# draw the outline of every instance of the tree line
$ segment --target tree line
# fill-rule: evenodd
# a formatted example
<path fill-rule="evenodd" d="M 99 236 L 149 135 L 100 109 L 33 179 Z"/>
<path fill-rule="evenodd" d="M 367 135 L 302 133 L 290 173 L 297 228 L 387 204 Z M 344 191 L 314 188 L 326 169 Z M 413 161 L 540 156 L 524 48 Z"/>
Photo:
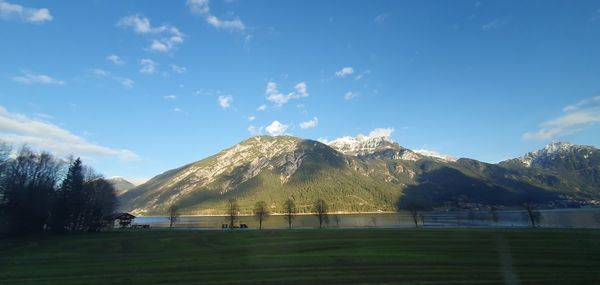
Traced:
<path fill-rule="evenodd" d="M 10 145 L 0 142 L 0 235 L 23 235 L 47 232 L 59 233 L 76 232 L 92 232 L 100 230 L 103 225 L 103 218 L 113 213 L 117 205 L 117 199 L 113 186 L 99 175 L 91 168 L 83 165 L 82 161 L 78 158 L 65 161 L 45 152 L 37 152 L 25 146 L 14 152 Z"/>

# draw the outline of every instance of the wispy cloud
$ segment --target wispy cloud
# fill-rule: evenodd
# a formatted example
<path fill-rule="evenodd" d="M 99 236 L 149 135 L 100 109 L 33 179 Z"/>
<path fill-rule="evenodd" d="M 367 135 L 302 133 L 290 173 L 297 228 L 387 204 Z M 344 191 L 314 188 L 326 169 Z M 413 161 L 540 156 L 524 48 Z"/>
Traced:
<path fill-rule="evenodd" d="M 64 85 L 65 83 L 64 81 L 53 78 L 47 75 L 41 74 L 35 74 L 27 71 L 22 74 L 23 75 L 13 77 L 13 80 L 20 83 L 25 84 L 34 84 L 55 85 Z"/>
<path fill-rule="evenodd" d="M 376 23 L 381 24 L 385 22 L 388 17 L 388 15 L 384 13 L 382 14 L 380 14 L 375 17 L 374 20 Z"/>
<path fill-rule="evenodd" d="M 344 98 L 346 100 L 350 100 L 355 98 L 359 96 L 360 94 L 361 93 L 350 91 L 349 91 L 345 93 Z"/>
<path fill-rule="evenodd" d="M 495 19 L 481 26 L 482 30 L 486 31 L 498 29 L 502 28 L 507 25 L 508 21 L 507 19 Z"/>
<path fill-rule="evenodd" d="M 48 21 L 52 21 L 53 17 L 48 9 L 44 8 L 36 9 L 38 8 L 30 8 L 0 0 L 0 19 L 5 20 L 18 20 L 33 23 L 42 23 Z"/>
<path fill-rule="evenodd" d="M 137 15 L 132 15 L 122 18 L 117 22 L 117 26 L 133 30 L 136 34 L 151 35 L 154 37 L 151 41 L 150 50 L 161 52 L 168 52 L 177 46 L 183 43 L 184 34 L 176 27 L 169 25 L 152 26 L 150 20 L 145 17 Z"/>
<path fill-rule="evenodd" d="M 338 77 L 345 77 L 346 75 L 350 75 L 354 73 L 354 69 L 351 67 L 343 67 L 343 68 L 335 72 L 335 75 Z"/>
<path fill-rule="evenodd" d="M 307 86 L 305 82 L 300 82 L 294 86 L 295 91 L 291 92 L 287 94 L 282 93 L 278 90 L 276 82 L 271 81 L 267 83 L 266 92 L 267 100 L 268 100 L 274 103 L 279 107 L 280 107 L 292 99 L 297 99 L 302 98 L 310 96 L 307 91 Z"/>
<path fill-rule="evenodd" d="M 128 89 L 133 88 L 135 82 L 129 78 L 125 78 L 117 76 L 113 76 L 110 72 L 100 69 L 91 69 L 90 72 L 94 75 L 100 77 L 107 78 L 111 79 L 120 83 L 123 87 Z"/>
<path fill-rule="evenodd" d="M 175 100 L 177 99 L 176 95 L 171 94 L 169 95 L 168 95 L 162 97 L 166 100 Z"/>
<path fill-rule="evenodd" d="M 589 98 L 563 108 L 563 115 L 551 120 L 542 123 L 539 130 L 532 132 L 526 132 L 522 137 L 526 140 L 551 140 L 557 137 L 568 135 L 581 131 L 585 127 L 600 122 L 600 96 Z"/>
<path fill-rule="evenodd" d="M 159 64 L 150 59 L 145 58 L 140 60 L 140 66 L 141 64 L 140 72 L 146 74 L 151 74 L 155 73 L 156 69 L 156 66 L 159 65 Z"/>
<path fill-rule="evenodd" d="M 249 116 L 248 119 L 249 121 L 253 121 L 257 118 L 254 116 Z"/>
<path fill-rule="evenodd" d="M 276 120 L 275 120 L 265 128 L 266 133 L 272 136 L 277 136 L 285 134 L 286 131 L 289 127 L 289 125 L 287 125 L 283 124 Z"/>
<path fill-rule="evenodd" d="M 370 70 L 366 70 L 362 72 L 363 73 L 357 74 L 354 78 L 355 80 L 359 80 L 363 79 L 363 78 L 371 73 L 371 71 Z"/>
<path fill-rule="evenodd" d="M 300 123 L 299 125 L 301 129 L 306 129 L 313 128 L 317 126 L 319 122 L 319 120 L 317 117 L 313 117 L 313 119 L 306 121 Z"/>
<path fill-rule="evenodd" d="M 112 54 L 111 54 L 106 57 L 107 61 L 108 60 L 114 64 L 117 65 L 121 65 L 125 64 L 125 61 L 121 59 L 118 55 Z"/>
<path fill-rule="evenodd" d="M 257 109 L 257 111 L 265 111 L 267 109 L 267 105 L 264 104 L 260 105 Z"/>
<path fill-rule="evenodd" d="M 219 104 L 221 108 L 226 109 L 230 107 L 232 100 L 233 102 L 233 97 L 231 96 L 225 96 L 221 95 L 217 97 Z"/>
<path fill-rule="evenodd" d="M 8 112 L 4 107 L 0 106 L 0 137 L 5 141 L 9 143 L 18 145 L 25 144 L 65 157 L 70 155 L 85 156 L 104 156 L 115 157 L 124 160 L 134 160 L 140 158 L 136 153 L 126 149 L 116 149 L 92 143 L 56 125 L 21 114 L 13 113 Z"/>
<path fill-rule="evenodd" d="M 180 66 L 173 64 L 172 63 L 171 68 L 175 73 L 182 74 L 187 72 L 187 68 L 183 66 Z"/>
<path fill-rule="evenodd" d="M 116 77 L 114 79 L 120 82 L 122 86 L 129 89 L 134 87 L 135 82 L 132 80 L 128 78 Z"/>
<path fill-rule="evenodd" d="M 188 0 L 187 5 L 191 12 L 195 14 L 203 17 L 208 24 L 218 29 L 233 31 L 240 31 L 242 32 L 246 30 L 246 26 L 238 17 L 228 20 L 221 19 L 211 13 L 210 8 L 210 4 L 209 0 Z"/>

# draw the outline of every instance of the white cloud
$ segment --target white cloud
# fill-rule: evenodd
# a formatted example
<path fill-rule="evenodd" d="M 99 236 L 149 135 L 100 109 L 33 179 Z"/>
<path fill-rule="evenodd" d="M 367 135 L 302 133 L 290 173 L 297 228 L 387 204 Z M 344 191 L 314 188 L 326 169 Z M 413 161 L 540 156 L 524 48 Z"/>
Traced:
<path fill-rule="evenodd" d="M 586 126 L 600 122 L 600 96 L 596 96 L 579 102 L 575 104 L 567 106 L 563 108 L 563 115 L 554 119 L 542 123 L 537 131 L 527 132 L 521 137 L 526 140 L 551 140 L 558 137 L 574 133 L 582 130 Z"/>
<path fill-rule="evenodd" d="M 111 74 L 109 72 L 101 69 L 91 69 L 91 71 L 94 75 L 102 77 L 107 77 Z"/>
<path fill-rule="evenodd" d="M 285 134 L 285 132 L 289 127 L 289 125 L 287 125 L 283 124 L 276 120 L 269 125 L 265 128 L 266 132 L 270 135 L 273 136 L 277 136 Z"/>
<path fill-rule="evenodd" d="M 257 111 L 265 111 L 267 108 L 268 107 L 264 104 L 260 105 L 257 109 Z"/>
<path fill-rule="evenodd" d="M 221 108 L 226 109 L 230 107 L 232 100 L 233 102 L 233 97 L 231 96 L 225 96 L 221 95 L 219 96 L 218 97 L 218 101 Z"/>
<path fill-rule="evenodd" d="M 109 55 L 105 58 L 110 61 L 114 64 L 117 65 L 121 65 L 125 64 L 125 61 L 121 59 L 118 55 L 112 54 Z"/>
<path fill-rule="evenodd" d="M 162 97 L 166 100 L 176 100 L 177 96 L 176 98 L 176 95 L 171 94 L 169 95 L 164 96 Z"/>
<path fill-rule="evenodd" d="M 368 137 L 374 138 L 379 137 L 387 138 L 389 139 L 394 131 L 395 131 L 394 128 L 377 128 L 373 130 L 368 134 Z"/>
<path fill-rule="evenodd" d="M 360 94 L 361 93 L 349 91 L 345 93 L 344 98 L 346 100 L 350 100 L 359 96 Z"/>
<path fill-rule="evenodd" d="M 13 77 L 13 80 L 20 83 L 25 84 L 36 84 L 57 85 L 64 85 L 64 81 L 55 79 L 47 75 L 40 74 L 36 74 L 29 72 L 24 72 L 23 75 Z"/>
<path fill-rule="evenodd" d="M 156 69 L 156 66 L 159 65 L 159 64 L 150 59 L 145 58 L 140 60 L 140 66 L 141 64 L 140 72 L 143 73 L 147 74 L 151 74 L 155 73 Z"/>
<path fill-rule="evenodd" d="M 182 66 L 179 66 L 172 64 L 171 67 L 174 72 L 179 74 L 183 74 L 183 73 L 187 72 L 187 68 Z"/>
<path fill-rule="evenodd" d="M 188 0 L 187 5 L 192 13 L 202 16 L 208 24 L 218 29 L 221 29 L 233 31 L 242 31 L 242 32 L 246 30 L 244 23 L 237 17 L 230 20 L 224 20 L 217 17 L 213 15 L 210 11 L 209 0 Z"/>
<path fill-rule="evenodd" d="M 21 114 L 13 113 L 8 112 L 4 107 L 0 106 L 0 136 L 2 140 L 12 144 L 20 145 L 25 144 L 50 152 L 56 155 L 65 157 L 70 155 L 85 156 L 104 156 L 115 157 L 124 160 L 134 160 L 140 157 L 130 150 L 122 149 L 115 149 L 88 142 L 84 139 L 60 127 L 50 123 L 34 119 Z"/>
<path fill-rule="evenodd" d="M 267 99 L 268 100 L 274 103 L 279 107 L 280 107 L 292 99 L 297 99 L 310 96 L 307 91 L 307 86 L 305 82 L 300 82 L 294 86 L 295 91 L 291 92 L 287 94 L 284 94 L 279 91 L 275 82 L 271 81 L 267 83 L 266 91 Z"/>
<path fill-rule="evenodd" d="M 338 77 L 346 77 L 344 76 L 352 74 L 354 73 L 354 69 L 351 67 L 343 67 L 343 68 L 335 72 L 335 75 Z"/>
<path fill-rule="evenodd" d="M 316 127 L 318 125 L 319 121 L 317 117 L 312 117 L 314 118 L 308 121 L 301 122 L 299 125 L 301 129 L 307 129 Z"/>
<path fill-rule="evenodd" d="M 115 80 L 119 81 L 123 87 L 128 88 L 133 88 L 133 87 L 135 83 L 134 81 L 128 78 L 115 77 Z"/>
<path fill-rule="evenodd" d="M 262 133 L 263 127 L 260 127 L 260 128 L 253 125 L 250 125 L 247 129 L 250 133 L 250 134 L 254 136 L 255 135 L 261 135 Z"/>
<path fill-rule="evenodd" d="M 51 15 L 49 10 L 45 8 L 38 9 L 34 8 L 30 8 L 0 0 L 0 19 L 6 20 L 10 20 L 14 19 L 34 23 L 41 23 L 53 20 L 53 16 Z"/>
<path fill-rule="evenodd" d="M 182 108 L 176 107 L 172 110 L 175 112 L 178 112 L 179 113 L 184 111 L 181 109 Z"/>
<path fill-rule="evenodd" d="M 119 20 L 117 24 L 120 27 L 132 29 L 135 33 L 152 35 L 157 36 L 162 36 L 159 38 L 154 38 L 151 43 L 150 50 L 161 52 L 168 52 L 178 45 L 183 43 L 184 34 L 180 32 L 178 28 L 170 25 L 164 25 L 153 27 L 149 19 L 145 17 L 137 15 L 130 15 Z"/>
<path fill-rule="evenodd" d="M 249 121 L 253 121 L 257 118 L 254 116 L 249 116 L 248 119 Z"/>

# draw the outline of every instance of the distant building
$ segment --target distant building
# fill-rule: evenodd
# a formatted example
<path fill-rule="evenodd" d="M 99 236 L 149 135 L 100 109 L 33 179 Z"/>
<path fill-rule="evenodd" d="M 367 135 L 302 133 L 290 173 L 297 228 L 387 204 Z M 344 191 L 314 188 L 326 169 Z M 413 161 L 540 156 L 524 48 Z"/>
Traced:
<path fill-rule="evenodd" d="M 104 218 L 107 222 L 109 228 L 114 228 L 116 224 L 118 227 L 122 228 L 126 228 L 130 227 L 132 222 L 132 221 L 137 217 L 133 215 L 128 213 L 115 213 Z"/>

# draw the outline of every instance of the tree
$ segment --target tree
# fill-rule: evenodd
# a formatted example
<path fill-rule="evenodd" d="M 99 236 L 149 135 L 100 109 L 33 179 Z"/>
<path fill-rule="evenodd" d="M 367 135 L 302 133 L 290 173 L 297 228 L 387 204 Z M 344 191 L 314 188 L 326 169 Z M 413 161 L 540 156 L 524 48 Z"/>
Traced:
<path fill-rule="evenodd" d="M 234 224 L 238 217 L 239 213 L 239 206 L 236 199 L 232 198 L 228 200 L 227 205 L 227 211 L 229 222 L 229 228 L 232 229 L 234 228 Z"/>
<path fill-rule="evenodd" d="M 530 201 L 526 201 L 523 205 L 526 211 L 529 218 L 531 227 L 535 228 L 539 223 L 540 218 L 540 214 L 535 204 L 534 204 Z"/>
<path fill-rule="evenodd" d="M 180 214 L 179 209 L 180 208 L 176 205 L 174 204 L 169 207 L 169 219 L 170 225 L 169 223 L 169 228 L 172 228 L 173 224 L 177 222 L 179 219 Z"/>
<path fill-rule="evenodd" d="M 323 222 L 328 223 L 328 218 L 327 214 L 328 210 L 328 206 L 324 200 L 320 198 L 315 201 L 315 202 L 313 206 L 313 210 L 319 221 L 319 228 L 322 228 Z"/>
<path fill-rule="evenodd" d="M 290 230 L 292 226 L 292 222 L 294 218 L 294 215 L 297 211 L 296 206 L 294 202 L 291 198 L 289 198 L 284 202 L 283 207 L 285 215 L 285 219 L 286 219 L 288 223 L 288 227 Z"/>
<path fill-rule="evenodd" d="M 270 214 L 269 210 L 266 203 L 263 201 L 259 201 L 255 203 L 253 211 L 255 217 L 259 222 L 259 230 L 263 229 L 262 228 L 262 224 L 263 220 L 267 219 Z"/>
<path fill-rule="evenodd" d="M 51 227 L 56 232 L 60 232 L 69 231 L 73 232 L 81 230 L 81 226 L 84 208 L 84 201 L 85 199 L 83 190 L 85 181 L 83 164 L 79 158 L 70 163 L 70 165 L 66 175 L 59 188 L 54 199 L 54 203 Z"/>
<path fill-rule="evenodd" d="M 1 150 L 0 165 L 1 172 L 0 187 L 0 230 L 13 234 L 29 234 L 43 231 L 47 223 L 50 213 L 52 197 L 62 164 L 48 153 L 37 153 L 25 146 L 20 149 L 15 158 L 11 159 L 6 156 L 7 147 L 3 145 Z"/>
<path fill-rule="evenodd" d="M 426 198 L 413 195 L 404 195 L 399 201 L 396 207 L 400 210 L 408 211 L 411 216 L 413 221 L 416 229 L 418 226 L 418 221 L 420 213 L 421 212 L 426 210 L 430 208 L 429 207 Z"/>
<path fill-rule="evenodd" d="M 114 188 L 112 184 L 104 179 L 100 177 L 85 181 L 83 190 L 84 202 L 81 223 L 79 226 L 79 231 L 94 232 L 101 230 L 103 218 L 113 213 L 115 210 L 118 204 Z M 91 176 L 95 177 L 96 175 Z"/>

